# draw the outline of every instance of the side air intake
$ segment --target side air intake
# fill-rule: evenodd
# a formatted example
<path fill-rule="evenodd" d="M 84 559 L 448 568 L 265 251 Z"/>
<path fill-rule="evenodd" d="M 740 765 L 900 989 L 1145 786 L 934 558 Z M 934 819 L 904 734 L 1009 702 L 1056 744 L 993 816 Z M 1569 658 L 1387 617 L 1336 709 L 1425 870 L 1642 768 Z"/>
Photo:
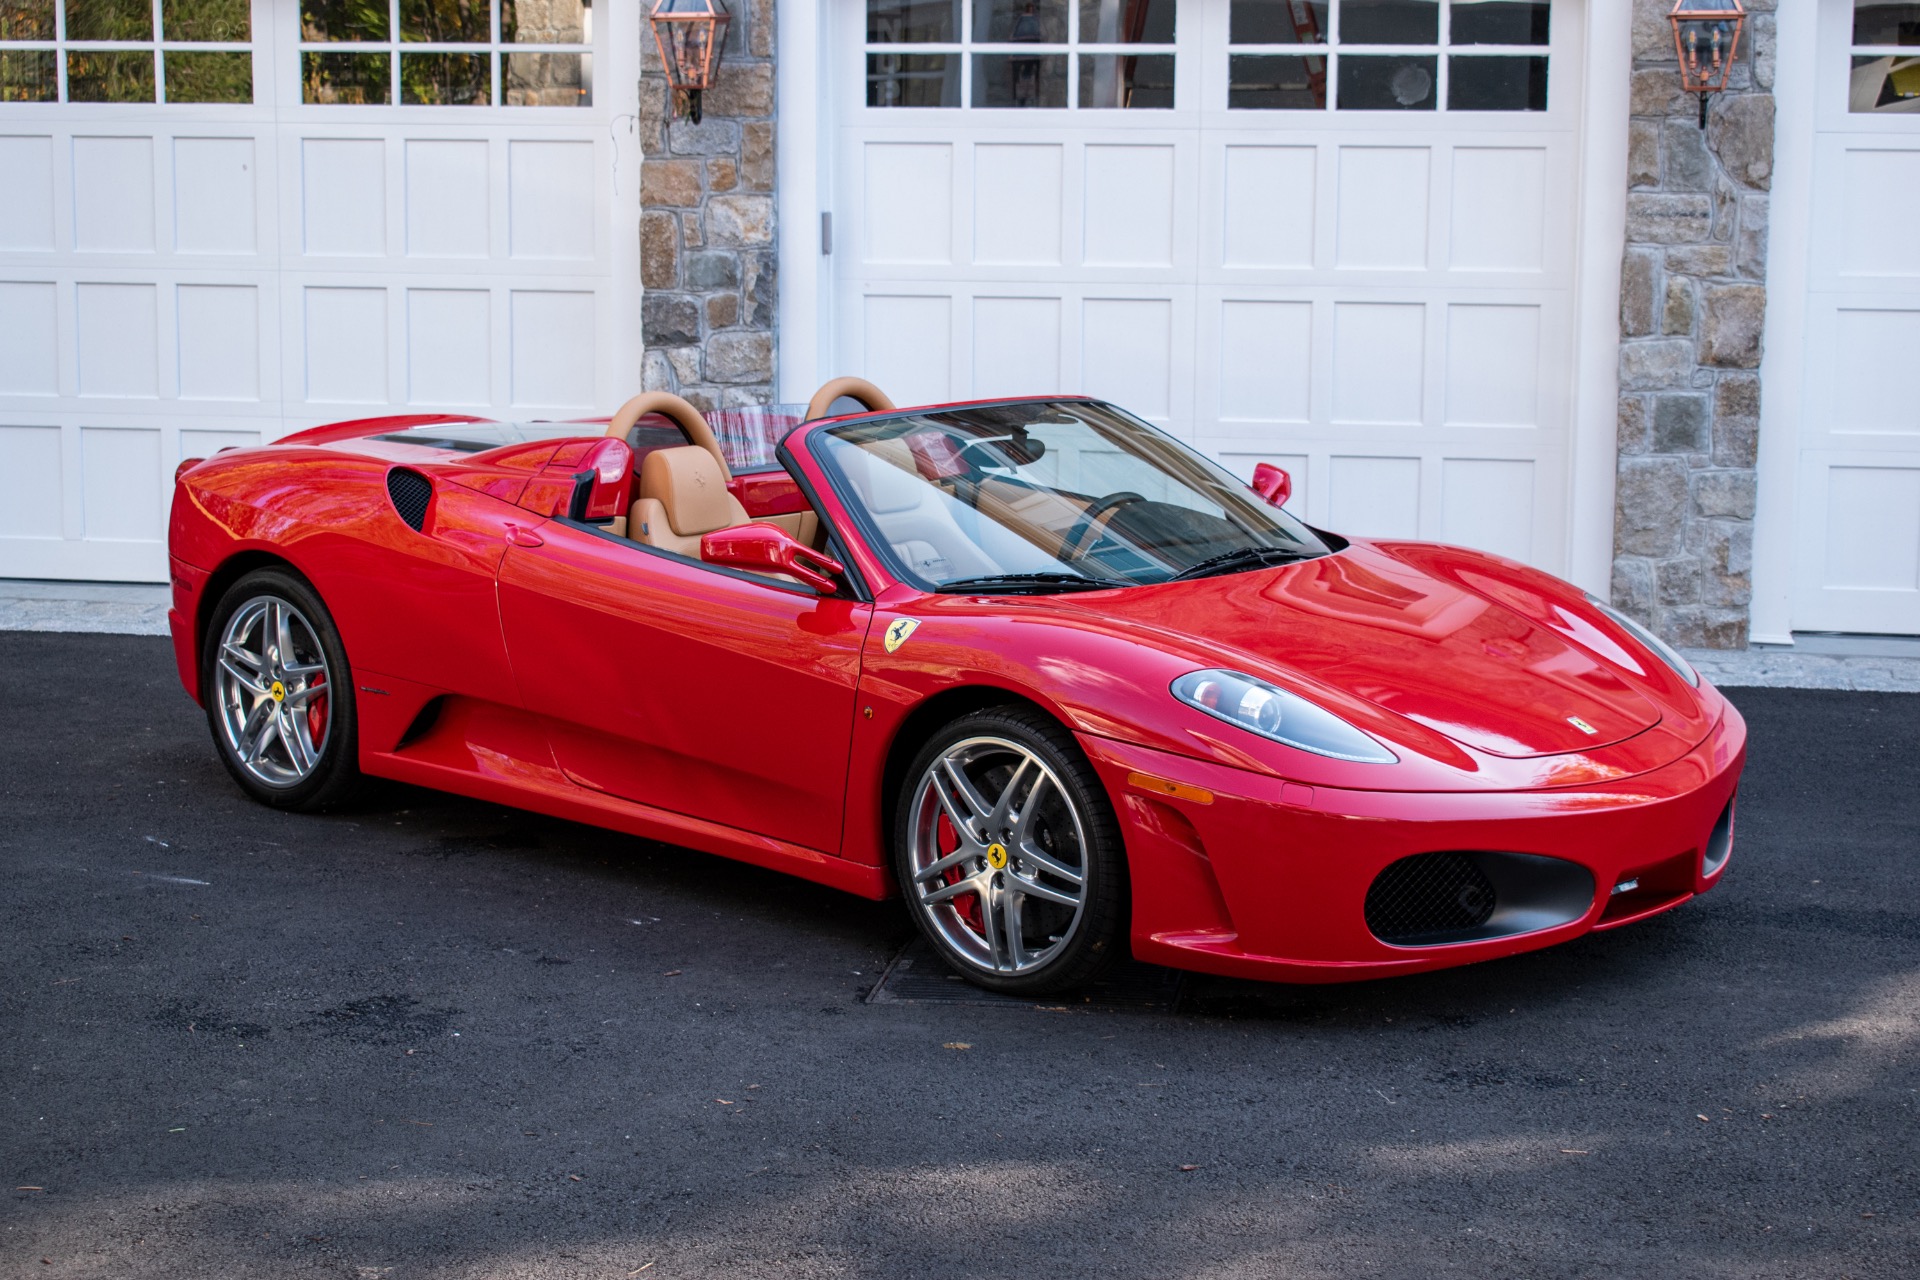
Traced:
<path fill-rule="evenodd" d="M 1440 851 L 1401 858 L 1382 870 L 1368 890 L 1364 906 L 1366 922 L 1376 937 L 1392 946 L 1430 946 L 1515 935 L 1569 923 L 1585 915 L 1594 901 L 1595 883 L 1591 872 L 1577 863 L 1545 856 L 1493 851 Z"/>
<path fill-rule="evenodd" d="M 416 531 L 422 530 L 432 492 L 431 482 L 421 473 L 402 468 L 395 468 L 387 474 L 386 483 L 390 499 L 399 517 Z"/>

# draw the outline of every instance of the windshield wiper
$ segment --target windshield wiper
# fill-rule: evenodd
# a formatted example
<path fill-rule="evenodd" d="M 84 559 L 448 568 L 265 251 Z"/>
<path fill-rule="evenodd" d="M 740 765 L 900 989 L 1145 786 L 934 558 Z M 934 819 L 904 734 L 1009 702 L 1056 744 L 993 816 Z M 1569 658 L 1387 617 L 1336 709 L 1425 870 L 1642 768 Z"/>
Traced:
<path fill-rule="evenodd" d="M 955 580 L 940 584 L 934 589 L 941 593 L 1036 594 L 1058 591 L 1101 590 L 1137 585 L 1128 581 L 1061 572 L 1034 572 L 981 576 Z"/>
<path fill-rule="evenodd" d="M 1264 546 L 1246 546 L 1206 558 L 1173 575 L 1168 581 L 1180 581 L 1227 571 L 1283 564 L 1317 557 L 1315 553 Z"/>

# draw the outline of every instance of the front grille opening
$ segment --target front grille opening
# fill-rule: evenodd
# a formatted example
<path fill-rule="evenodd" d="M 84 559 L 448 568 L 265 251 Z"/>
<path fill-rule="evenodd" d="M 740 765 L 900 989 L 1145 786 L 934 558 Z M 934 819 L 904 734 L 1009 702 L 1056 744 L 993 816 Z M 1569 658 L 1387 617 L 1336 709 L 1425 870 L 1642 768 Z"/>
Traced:
<path fill-rule="evenodd" d="M 1493 885 L 1463 852 L 1443 852 L 1405 857 L 1388 866 L 1370 886 L 1364 907 L 1369 927 L 1381 940 L 1398 945 L 1416 945 L 1432 936 L 1469 933 L 1485 924 L 1496 906 Z"/>
<path fill-rule="evenodd" d="M 1438 851 L 1407 856 L 1388 865 L 1375 879 L 1367 893 L 1364 910 L 1367 926 L 1380 941 L 1402 947 L 1431 946 L 1509 936 L 1567 924 L 1584 916 L 1594 903 L 1593 874 L 1577 863 L 1547 856 L 1491 851 Z"/>
<path fill-rule="evenodd" d="M 1702 851 L 1701 872 L 1703 877 L 1712 876 L 1724 866 L 1730 856 L 1732 845 L 1736 796 L 1730 799 L 1720 815 Z"/>
<path fill-rule="evenodd" d="M 400 518 L 417 532 L 422 530 L 433 490 L 431 482 L 423 474 L 404 468 L 395 468 L 387 474 L 386 483 L 391 502 Z"/>

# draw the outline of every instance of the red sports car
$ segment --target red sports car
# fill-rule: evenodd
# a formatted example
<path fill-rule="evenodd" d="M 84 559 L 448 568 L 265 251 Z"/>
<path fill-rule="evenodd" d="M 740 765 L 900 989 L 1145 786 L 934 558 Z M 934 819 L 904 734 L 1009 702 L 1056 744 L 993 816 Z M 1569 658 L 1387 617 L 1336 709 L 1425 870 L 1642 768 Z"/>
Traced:
<path fill-rule="evenodd" d="M 1545 946 L 1672 908 L 1715 884 L 1729 858 L 1746 729 L 1739 714 L 1667 644 L 1597 599 L 1525 565 L 1458 547 L 1340 538 L 1285 513 L 1286 475 L 1263 466 L 1253 488 L 1137 418 L 1099 400 L 1062 396 L 897 409 L 872 385 L 841 378 L 778 443 L 776 466 L 734 475 L 710 425 L 683 399 L 641 395 L 604 425 L 409 418 L 344 423 L 182 465 L 172 510 L 173 635 L 180 671 L 236 781 L 265 804 L 309 810 L 340 801 L 363 774 L 398 779 L 738 858 L 876 898 L 901 894 L 916 925 L 954 968 L 982 987 L 1037 995 L 1082 985 L 1123 952 L 1174 967 L 1283 981 L 1335 981 L 1435 969 Z M 825 416 L 843 394 L 866 411 Z"/>

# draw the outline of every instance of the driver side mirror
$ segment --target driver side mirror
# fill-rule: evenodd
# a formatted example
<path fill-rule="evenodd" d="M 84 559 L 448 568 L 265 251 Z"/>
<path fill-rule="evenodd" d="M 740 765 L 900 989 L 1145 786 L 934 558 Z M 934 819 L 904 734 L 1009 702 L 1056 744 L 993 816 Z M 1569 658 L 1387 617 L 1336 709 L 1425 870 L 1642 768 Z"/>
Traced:
<path fill-rule="evenodd" d="M 1265 501 L 1276 508 L 1282 507 L 1290 498 L 1292 493 L 1292 482 L 1288 472 L 1272 463 L 1263 462 L 1256 464 L 1251 488 Z"/>
<path fill-rule="evenodd" d="M 701 538 L 700 557 L 706 563 L 760 573 L 779 573 L 795 578 L 822 595 L 832 595 L 839 589 L 835 578 L 845 573 L 845 567 L 836 560 L 801 543 L 778 526 L 767 523 L 749 523 L 709 532 Z"/>

